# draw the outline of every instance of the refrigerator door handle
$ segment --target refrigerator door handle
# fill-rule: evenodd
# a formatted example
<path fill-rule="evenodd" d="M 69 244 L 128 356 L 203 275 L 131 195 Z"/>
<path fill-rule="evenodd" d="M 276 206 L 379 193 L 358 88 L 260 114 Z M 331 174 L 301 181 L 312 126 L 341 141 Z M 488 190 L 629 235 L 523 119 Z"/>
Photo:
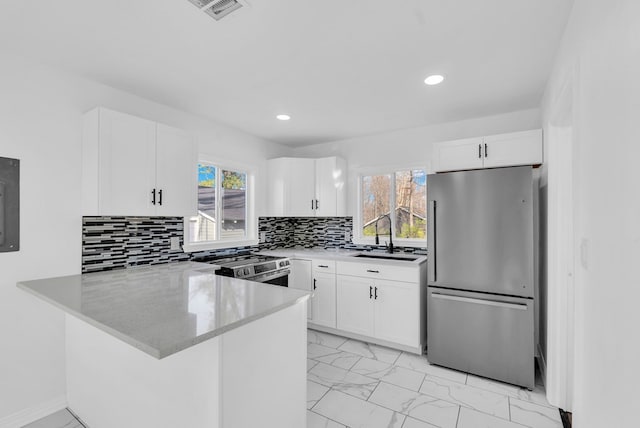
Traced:
<path fill-rule="evenodd" d="M 437 282 L 437 259 L 436 250 L 437 246 L 436 223 L 436 201 L 432 199 L 429 203 L 429 208 L 431 216 L 431 220 L 428 225 L 429 227 L 428 234 L 430 238 L 429 239 L 432 248 L 428 248 L 428 257 L 430 268 L 429 270 L 431 274 L 431 283 Z"/>
<path fill-rule="evenodd" d="M 521 310 L 527 311 L 528 307 L 526 304 L 522 304 L 506 302 L 494 300 L 489 300 L 466 297 L 443 294 L 434 292 L 431 296 L 435 299 L 449 300 L 484 305 L 489 306 L 493 306 L 512 309 Z"/>

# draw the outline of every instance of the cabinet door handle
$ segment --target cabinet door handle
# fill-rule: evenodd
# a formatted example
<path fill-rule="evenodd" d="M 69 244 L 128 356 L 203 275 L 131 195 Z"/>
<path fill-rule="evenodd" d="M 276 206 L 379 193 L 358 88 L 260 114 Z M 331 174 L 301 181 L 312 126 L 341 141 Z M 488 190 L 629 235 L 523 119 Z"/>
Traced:
<path fill-rule="evenodd" d="M 374 300 L 377 300 L 377 287 L 375 287 L 374 292 Z"/>
<path fill-rule="evenodd" d="M 314 201 L 312 198 L 311 203 L 311 209 L 314 210 Z"/>
<path fill-rule="evenodd" d="M 482 158 L 482 148 L 480 143 L 478 146 L 478 158 Z"/>
<path fill-rule="evenodd" d="M 486 158 L 488 157 L 488 153 L 487 144 L 486 142 L 484 145 L 484 157 Z"/>
<path fill-rule="evenodd" d="M 314 277 L 313 282 L 313 290 L 316 290 L 317 286 L 316 288 L 316 281 L 317 281 Z"/>
<path fill-rule="evenodd" d="M 315 203 L 315 209 L 318 210 L 319 208 L 319 202 L 316 198 Z"/>
<path fill-rule="evenodd" d="M 368 269 L 367 272 L 372 273 L 379 273 L 379 271 L 377 270 L 372 270 Z"/>
<path fill-rule="evenodd" d="M 156 189 L 153 189 L 151 193 L 152 193 L 152 204 L 155 205 L 156 205 Z"/>
<path fill-rule="evenodd" d="M 162 199 L 163 191 L 162 189 L 158 191 L 159 197 L 159 204 L 161 207 L 162 203 Z"/>
<path fill-rule="evenodd" d="M 373 296 L 373 288 L 374 287 L 370 286 L 370 300 Z"/>

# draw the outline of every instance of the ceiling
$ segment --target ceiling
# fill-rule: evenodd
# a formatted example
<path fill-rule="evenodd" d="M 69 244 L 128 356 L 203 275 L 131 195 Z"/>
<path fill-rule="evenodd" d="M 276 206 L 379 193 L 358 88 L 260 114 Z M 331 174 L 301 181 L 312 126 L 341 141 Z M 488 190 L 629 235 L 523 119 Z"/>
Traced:
<path fill-rule="evenodd" d="M 204 116 L 278 143 L 297 146 L 538 107 L 550 68 L 572 5 L 572 0 L 323 0 L 249 0 L 250 6 L 217 22 L 186 0 L 59 0 L 51 2 L 3 0 L 0 15 L 0 50 L 9 50 L 176 108 Z M 438 86 L 426 86 L 423 81 L 429 74 L 443 74 L 446 80 Z M 274 119 L 281 112 L 293 116 L 286 123 Z"/>

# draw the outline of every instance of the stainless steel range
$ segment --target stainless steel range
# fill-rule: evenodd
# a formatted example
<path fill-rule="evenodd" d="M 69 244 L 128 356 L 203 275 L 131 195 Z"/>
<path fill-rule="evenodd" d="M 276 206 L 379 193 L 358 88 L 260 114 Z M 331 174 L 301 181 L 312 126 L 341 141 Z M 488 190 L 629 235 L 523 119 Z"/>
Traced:
<path fill-rule="evenodd" d="M 221 267 L 215 273 L 219 275 L 283 286 L 288 286 L 288 277 L 290 273 L 290 262 L 288 258 L 253 254 L 247 254 L 231 258 L 219 259 L 194 259 L 194 261 L 204 262 L 214 264 Z"/>

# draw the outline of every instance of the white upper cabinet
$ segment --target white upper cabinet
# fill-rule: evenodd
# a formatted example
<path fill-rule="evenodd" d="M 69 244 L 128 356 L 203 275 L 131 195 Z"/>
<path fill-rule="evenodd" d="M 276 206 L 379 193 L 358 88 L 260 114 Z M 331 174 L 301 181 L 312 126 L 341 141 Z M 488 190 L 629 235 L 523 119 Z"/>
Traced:
<path fill-rule="evenodd" d="M 537 165 L 543 162 L 542 141 L 542 129 L 534 130 L 468 139 L 435 143 L 433 147 L 433 171 L 437 172 L 525 165 Z"/>
<path fill-rule="evenodd" d="M 193 139 L 183 131 L 133 116 L 97 107 L 84 116 L 82 165 L 83 215 L 176 216 L 194 215 L 197 210 L 197 155 Z"/>
<path fill-rule="evenodd" d="M 158 123 L 156 141 L 156 187 L 158 195 L 157 215 L 193 216 L 197 214 L 197 151 L 192 136 L 183 130 L 174 128 Z"/>
<path fill-rule="evenodd" d="M 315 159 L 292 159 L 288 162 L 289 178 L 285 187 L 289 186 L 286 195 L 285 215 L 296 217 L 306 217 L 315 215 Z"/>
<path fill-rule="evenodd" d="M 346 163 L 343 159 L 335 157 L 317 159 L 297 158 L 276 158 L 268 161 L 269 187 L 269 215 L 274 216 L 307 217 L 314 216 L 342 216 L 346 214 Z"/>
<path fill-rule="evenodd" d="M 458 140 L 434 144 L 434 163 L 436 172 L 443 171 L 471 169 L 476 169 L 483 168 L 482 148 L 483 138 L 474 138 Z"/>

